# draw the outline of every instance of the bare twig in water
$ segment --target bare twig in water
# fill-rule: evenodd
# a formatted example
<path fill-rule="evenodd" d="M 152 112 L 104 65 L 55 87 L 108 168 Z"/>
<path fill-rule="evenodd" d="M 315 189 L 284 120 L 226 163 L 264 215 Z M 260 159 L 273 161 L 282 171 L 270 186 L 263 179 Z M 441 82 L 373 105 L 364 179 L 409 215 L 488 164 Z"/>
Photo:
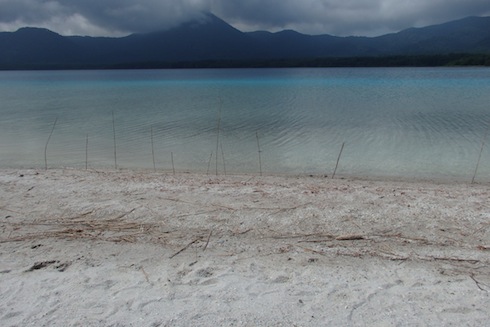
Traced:
<path fill-rule="evenodd" d="M 339 163 L 342 153 L 344 148 L 345 142 L 343 142 L 337 159 L 336 164 L 334 171 L 332 175 L 332 179 L 333 179 L 336 173 Z"/>
<path fill-rule="evenodd" d="M 152 154 L 153 166 L 155 172 L 156 170 L 155 158 L 154 145 L 153 131 L 153 127 L 152 125 L 150 129 L 151 139 L 151 146 Z"/>
<path fill-rule="evenodd" d="M 211 160 L 212 160 L 213 152 L 211 152 L 208 163 L 207 171 L 207 175 L 209 175 Z"/>
<path fill-rule="evenodd" d="M 116 142 L 116 133 L 115 126 L 114 111 L 112 111 L 112 116 L 113 134 L 114 152 L 114 160 L 115 168 L 117 171 L 117 159 Z"/>
<path fill-rule="evenodd" d="M 490 122 L 487 127 L 487 129 L 481 143 L 481 147 L 480 150 L 479 155 L 472 180 L 472 184 L 474 183 L 479 166 L 482 154 L 485 144 L 486 139 L 490 130 Z"/>
<path fill-rule="evenodd" d="M 218 114 L 217 127 L 217 131 L 216 150 L 216 165 L 215 169 L 216 177 L 218 174 L 218 156 L 220 140 L 221 113 L 222 101 L 220 97 L 220 104 Z"/>
<path fill-rule="evenodd" d="M 50 140 L 55 128 L 58 119 L 57 116 L 54 122 L 50 133 L 45 146 L 44 155 L 45 163 L 45 167 L 46 171 L 48 169 L 47 158 L 47 148 Z"/>
<path fill-rule="evenodd" d="M 88 167 L 88 148 L 89 138 L 87 133 L 86 138 L 86 144 L 85 155 L 86 153 L 85 158 L 85 168 L 87 171 Z"/>
<path fill-rule="evenodd" d="M 175 168 L 174 161 L 173 152 L 171 152 L 171 157 L 172 167 L 173 175 L 175 175 Z"/>
<path fill-rule="evenodd" d="M 224 175 L 226 176 L 226 166 L 224 154 L 222 142 L 221 144 L 221 152 L 222 156 L 223 164 Z"/>
<path fill-rule="evenodd" d="M 257 141 L 258 153 L 259 166 L 260 176 L 262 176 L 262 168 L 261 155 L 261 151 L 260 147 L 258 131 L 256 131 L 256 137 Z"/>

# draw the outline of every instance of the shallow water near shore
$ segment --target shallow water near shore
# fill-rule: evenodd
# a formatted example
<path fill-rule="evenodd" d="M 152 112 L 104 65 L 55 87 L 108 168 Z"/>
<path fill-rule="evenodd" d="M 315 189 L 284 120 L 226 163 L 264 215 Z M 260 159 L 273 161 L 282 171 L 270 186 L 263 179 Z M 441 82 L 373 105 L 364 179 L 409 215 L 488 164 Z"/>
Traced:
<path fill-rule="evenodd" d="M 45 168 L 45 149 L 48 167 L 153 169 L 217 173 L 271 173 L 332 175 L 343 143 L 344 145 L 336 174 L 340 176 L 458 180 L 471 181 L 490 120 L 490 68 L 343 68 L 339 69 L 249 69 L 77 71 L 38 71 L 0 72 L 0 168 Z M 490 181 L 490 149 L 484 144 L 477 176 L 478 181 Z"/>

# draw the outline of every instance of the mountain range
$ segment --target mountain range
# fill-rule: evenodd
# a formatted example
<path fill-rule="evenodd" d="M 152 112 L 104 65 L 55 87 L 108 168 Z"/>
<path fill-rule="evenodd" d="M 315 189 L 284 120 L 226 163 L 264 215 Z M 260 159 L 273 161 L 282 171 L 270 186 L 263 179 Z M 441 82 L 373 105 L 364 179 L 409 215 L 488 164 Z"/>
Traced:
<path fill-rule="evenodd" d="M 424 56 L 445 55 L 457 53 L 474 54 L 490 54 L 490 17 L 470 17 L 437 25 L 420 28 L 411 28 L 395 33 L 374 37 L 341 37 L 329 35 L 306 35 L 290 30 L 273 33 L 264 31 L 252 32 L 241 32 L 213 14 L 207 13 L 203 18 L 187 22 L 168 30 L 118 37 L 63 36 L 49 30 L 41 28 L 26 27 L 13 32 L 0 32 L 0 69 L 23 69 L 78 68 L 157 67 L 182 63 L 197 63 L 206 61 L 236 63 L 276 60 L 317 60 L 321 58 L 379 58 L 393 56 Z"/>

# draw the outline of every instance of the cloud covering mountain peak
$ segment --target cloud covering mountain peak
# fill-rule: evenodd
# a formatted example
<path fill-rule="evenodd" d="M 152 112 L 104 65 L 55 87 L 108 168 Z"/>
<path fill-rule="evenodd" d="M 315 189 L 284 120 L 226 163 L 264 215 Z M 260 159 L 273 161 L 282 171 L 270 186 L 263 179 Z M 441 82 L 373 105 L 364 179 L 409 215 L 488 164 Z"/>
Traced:
<path fill-rule="evenodd" d="M 65 35 L 118 36 L 164 29 L 176 26 L 181 23 L 201 17 L 203 12 L 212 12 L 237 28 L 244 31 L 261 30 L 275 31 L 287 29 L 291 29 L 308 34 L 359 35 L 371 36 L 398 31 L 411 26 L 424 26 L 470 16 L 483 16 L 490 15 L 490 2 L 486 0 L 436 0 L 432 1 L 418 0 L 401 2 L 397 0 L 307 0 L 303 1 L 283 0 L 141 0 L 137 2 L 130 0 L 0 0 L 0 30 L 12 31 L 22 26 L 33 26 L 44 27 Z"/>

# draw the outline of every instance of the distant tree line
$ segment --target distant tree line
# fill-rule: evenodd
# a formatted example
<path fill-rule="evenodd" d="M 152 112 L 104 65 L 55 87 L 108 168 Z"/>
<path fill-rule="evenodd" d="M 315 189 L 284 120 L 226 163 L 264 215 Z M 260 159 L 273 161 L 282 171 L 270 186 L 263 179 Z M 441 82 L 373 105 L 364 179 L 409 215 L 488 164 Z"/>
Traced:
<path fill-rule="evenodd" d="M 338 57 L 294 59 L 268 59 L 246 60 L 208 60 L 173 62 L 151 62 L 108 64 L 87 63 L 59 64 L 54 63 L 50 64 L 0 64 L 0 70 L 55 70 L 78 69 L 169 69 L 186 68 L 190 69 L 195 68 L 279 68 L 312 67 L 325 68 L 332 67 L 433 67 L 456 66 L 490 66 L 490 54 L 445 54 L 441 55 L 415 55 L 411 56 L 405 55 L 384 56 L 376 57 Z"/>
<path fill-rule="evenodd" d="M 306 67 L 330 68 L 339 67 L 432 67 L 455 66 L 490 66 L 490 54 L 447 54 L 443 55 L 390 56 L 370 57 L 334 57 L 307 59 L 268 59 L 246 60 L 208 60 L 184 62 L 157 62 L 133 63 L 114 65 L 107 68 L 116 69 L 140 69 L 163 68 L 283 68 Z"/>

